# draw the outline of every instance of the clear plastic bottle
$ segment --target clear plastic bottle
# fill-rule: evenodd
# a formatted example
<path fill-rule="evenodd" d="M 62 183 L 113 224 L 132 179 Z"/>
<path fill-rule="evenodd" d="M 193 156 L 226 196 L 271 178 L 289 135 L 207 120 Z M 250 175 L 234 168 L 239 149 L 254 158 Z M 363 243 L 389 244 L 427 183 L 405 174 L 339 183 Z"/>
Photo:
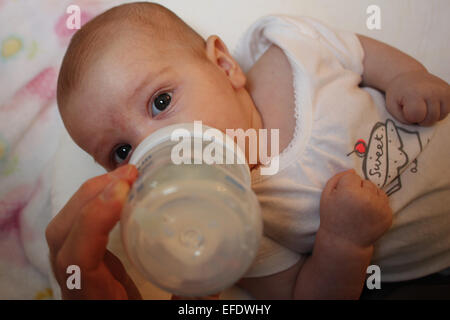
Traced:
<path fill-rule="evenodd" d="M 255 195 L 251 189 L 250 173 L 243 153 L 227 135 L 221 133 L 223 139 L 208 140 L 203 134 L 210 127 L 202 126 L 200 131 L 195 129 L 192 123 L 168 126 L 155 132 L 141 142 L 134 152 L 130 162 L 138 167 L 139 175 L 131 190 L 121 218 L 121 228 L 123 244 L 131 262 L 147 279 L 163 289 L 180 296 L 203 296 L 217 293 L 232 285 L 243 276 L 251 264 L 257 252 L 262 234 L 262 222 L 259 204 Z M 182 128 L 189 132 L 191 145 L 206 147 L 217 146 L 215 156 L 224 159 L 227 151 L 242 164 L 208 164 L 203 161 L 201 164 L 175 164 L 172 155 L 175 146 L 181 142 L 170 140 L 173 130 Z M 184 160 L 200 163 L 198 151 L 184 154 Z"/>

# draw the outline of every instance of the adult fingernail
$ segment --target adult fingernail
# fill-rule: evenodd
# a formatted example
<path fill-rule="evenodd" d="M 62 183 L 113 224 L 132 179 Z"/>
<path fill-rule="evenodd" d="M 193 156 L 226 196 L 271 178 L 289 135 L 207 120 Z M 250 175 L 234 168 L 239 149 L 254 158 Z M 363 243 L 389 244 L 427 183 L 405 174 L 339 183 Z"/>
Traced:
<path fill-rule="evenodd" d="M 100 197 L 105 202 L 120 198 L 123 194 L 126 194 L 126 188 L 124 184 L 119 182 L 121 181 L 119 180 L 112 180 L 106 187 L 101 194 Z"/>
<path fill-rule="evenodd" d="M 131 165 L 125 165 L 109 173 L 112 175 L 112 176 L 121 179 L 125 179 L 129 177 L 133 169 L 133 166 Z"/>
<path fill-rule="evenodd" d="M 134 165 L 128 165 L 127 174 L 126 172 L 127 177 L 130 177 L 133 173 L 134 175 L 135 170 L 136 170 Z"/>

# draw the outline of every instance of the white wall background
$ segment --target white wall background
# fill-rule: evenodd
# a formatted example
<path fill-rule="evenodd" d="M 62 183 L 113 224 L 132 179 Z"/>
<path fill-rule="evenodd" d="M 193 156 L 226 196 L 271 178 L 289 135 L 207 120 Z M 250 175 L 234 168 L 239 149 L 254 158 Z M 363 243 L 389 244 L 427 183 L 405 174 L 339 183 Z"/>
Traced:
<path fill-rule="evenodd" d="M 450 82 L 450 0 L 303 0 L 161 0 L 156 2 L 164 5 L 176 13 L 201 34 L 206 37 L 211 34 L 217 34 L 222 37 L 228 46 L 232 50 L 243 31 L 257 18 L 264 15 L 276 13 L 311 16 L 319 19 L 334 27 L 349 30 L 369 36 L 392 45 L 416 58 L 426 66 L 429 71 Z M 381 10 L 381 30 L 368 30 L 366 26 L 366 9 L 371 4 L 378 5 Z M 121 3 L 126 1 L 114 1 L 114 3 Z"/>

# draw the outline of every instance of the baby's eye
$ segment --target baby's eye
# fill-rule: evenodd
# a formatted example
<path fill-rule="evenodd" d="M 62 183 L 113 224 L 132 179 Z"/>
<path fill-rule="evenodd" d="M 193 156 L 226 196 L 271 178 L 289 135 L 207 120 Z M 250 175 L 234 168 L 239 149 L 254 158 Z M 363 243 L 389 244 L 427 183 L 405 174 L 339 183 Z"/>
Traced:
<path fill-rule="evenodd" d="M 161 93 L 153 100 L 151 108 L 151 113 L 152 117 L 157 115 L 163 111 L 169 106 L 171 101 L 172 95 L 171 93 Z"/>
<path fill-rule="evenodd" d="M 126 160 L 132 148 L 131 145 L 127 144 L 122 144 L 124 145 L 121 145 L 114 150 L 114 161 L 116 164 L 120 164 Z"/>

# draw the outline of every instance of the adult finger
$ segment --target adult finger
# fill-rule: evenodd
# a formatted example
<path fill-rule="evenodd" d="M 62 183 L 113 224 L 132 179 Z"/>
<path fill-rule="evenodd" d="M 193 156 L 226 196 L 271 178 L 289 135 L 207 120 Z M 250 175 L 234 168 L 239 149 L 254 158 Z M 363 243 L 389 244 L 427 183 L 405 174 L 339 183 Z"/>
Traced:
<path fill-rule="evenodd" d="M 126 271 L 121 261 L 113 254 L 107 249 L 104 256 L 104 261 L 106 265 L 112 274 L 115 279 L 122 284 L 126 291 L 128 296 L 128 299 L 133 300 L 141 300 L 142 297 L 138 289 L 133 281 Z"/>
<path fill-rule="evenodd" d="M 103 259 L 105 252 L 109 233 L 119 220 L 124 202 L 125 202 L 130 187 L 128 183 L 122 180 L 114 180 L 96 198 L 84 207 L 81 213 L 76 220 L 74 225 L 66 239 L 57 257 L 57 264 L 63 269 L 68 265 L 73 264 L 77 265 L 85 272 L 97 268 Z"/>
<path fill-rule="evenodd" d="M 137 169 L 132 165 L 128 165 L 119 168 L 107 174 L 95 177 L 84 183 L 63 208 L 52 220 L 47 227 L 46 232 L 46 238 L 51 253 L 55 253 L 59 250 L 73 225 L 76 218 L 81 213 L 81 208 L 94 198 L 98 196 L 101 191 L 110 183 L 114 180 L 122 179 L 132 185 L 137 176 Z"/>

